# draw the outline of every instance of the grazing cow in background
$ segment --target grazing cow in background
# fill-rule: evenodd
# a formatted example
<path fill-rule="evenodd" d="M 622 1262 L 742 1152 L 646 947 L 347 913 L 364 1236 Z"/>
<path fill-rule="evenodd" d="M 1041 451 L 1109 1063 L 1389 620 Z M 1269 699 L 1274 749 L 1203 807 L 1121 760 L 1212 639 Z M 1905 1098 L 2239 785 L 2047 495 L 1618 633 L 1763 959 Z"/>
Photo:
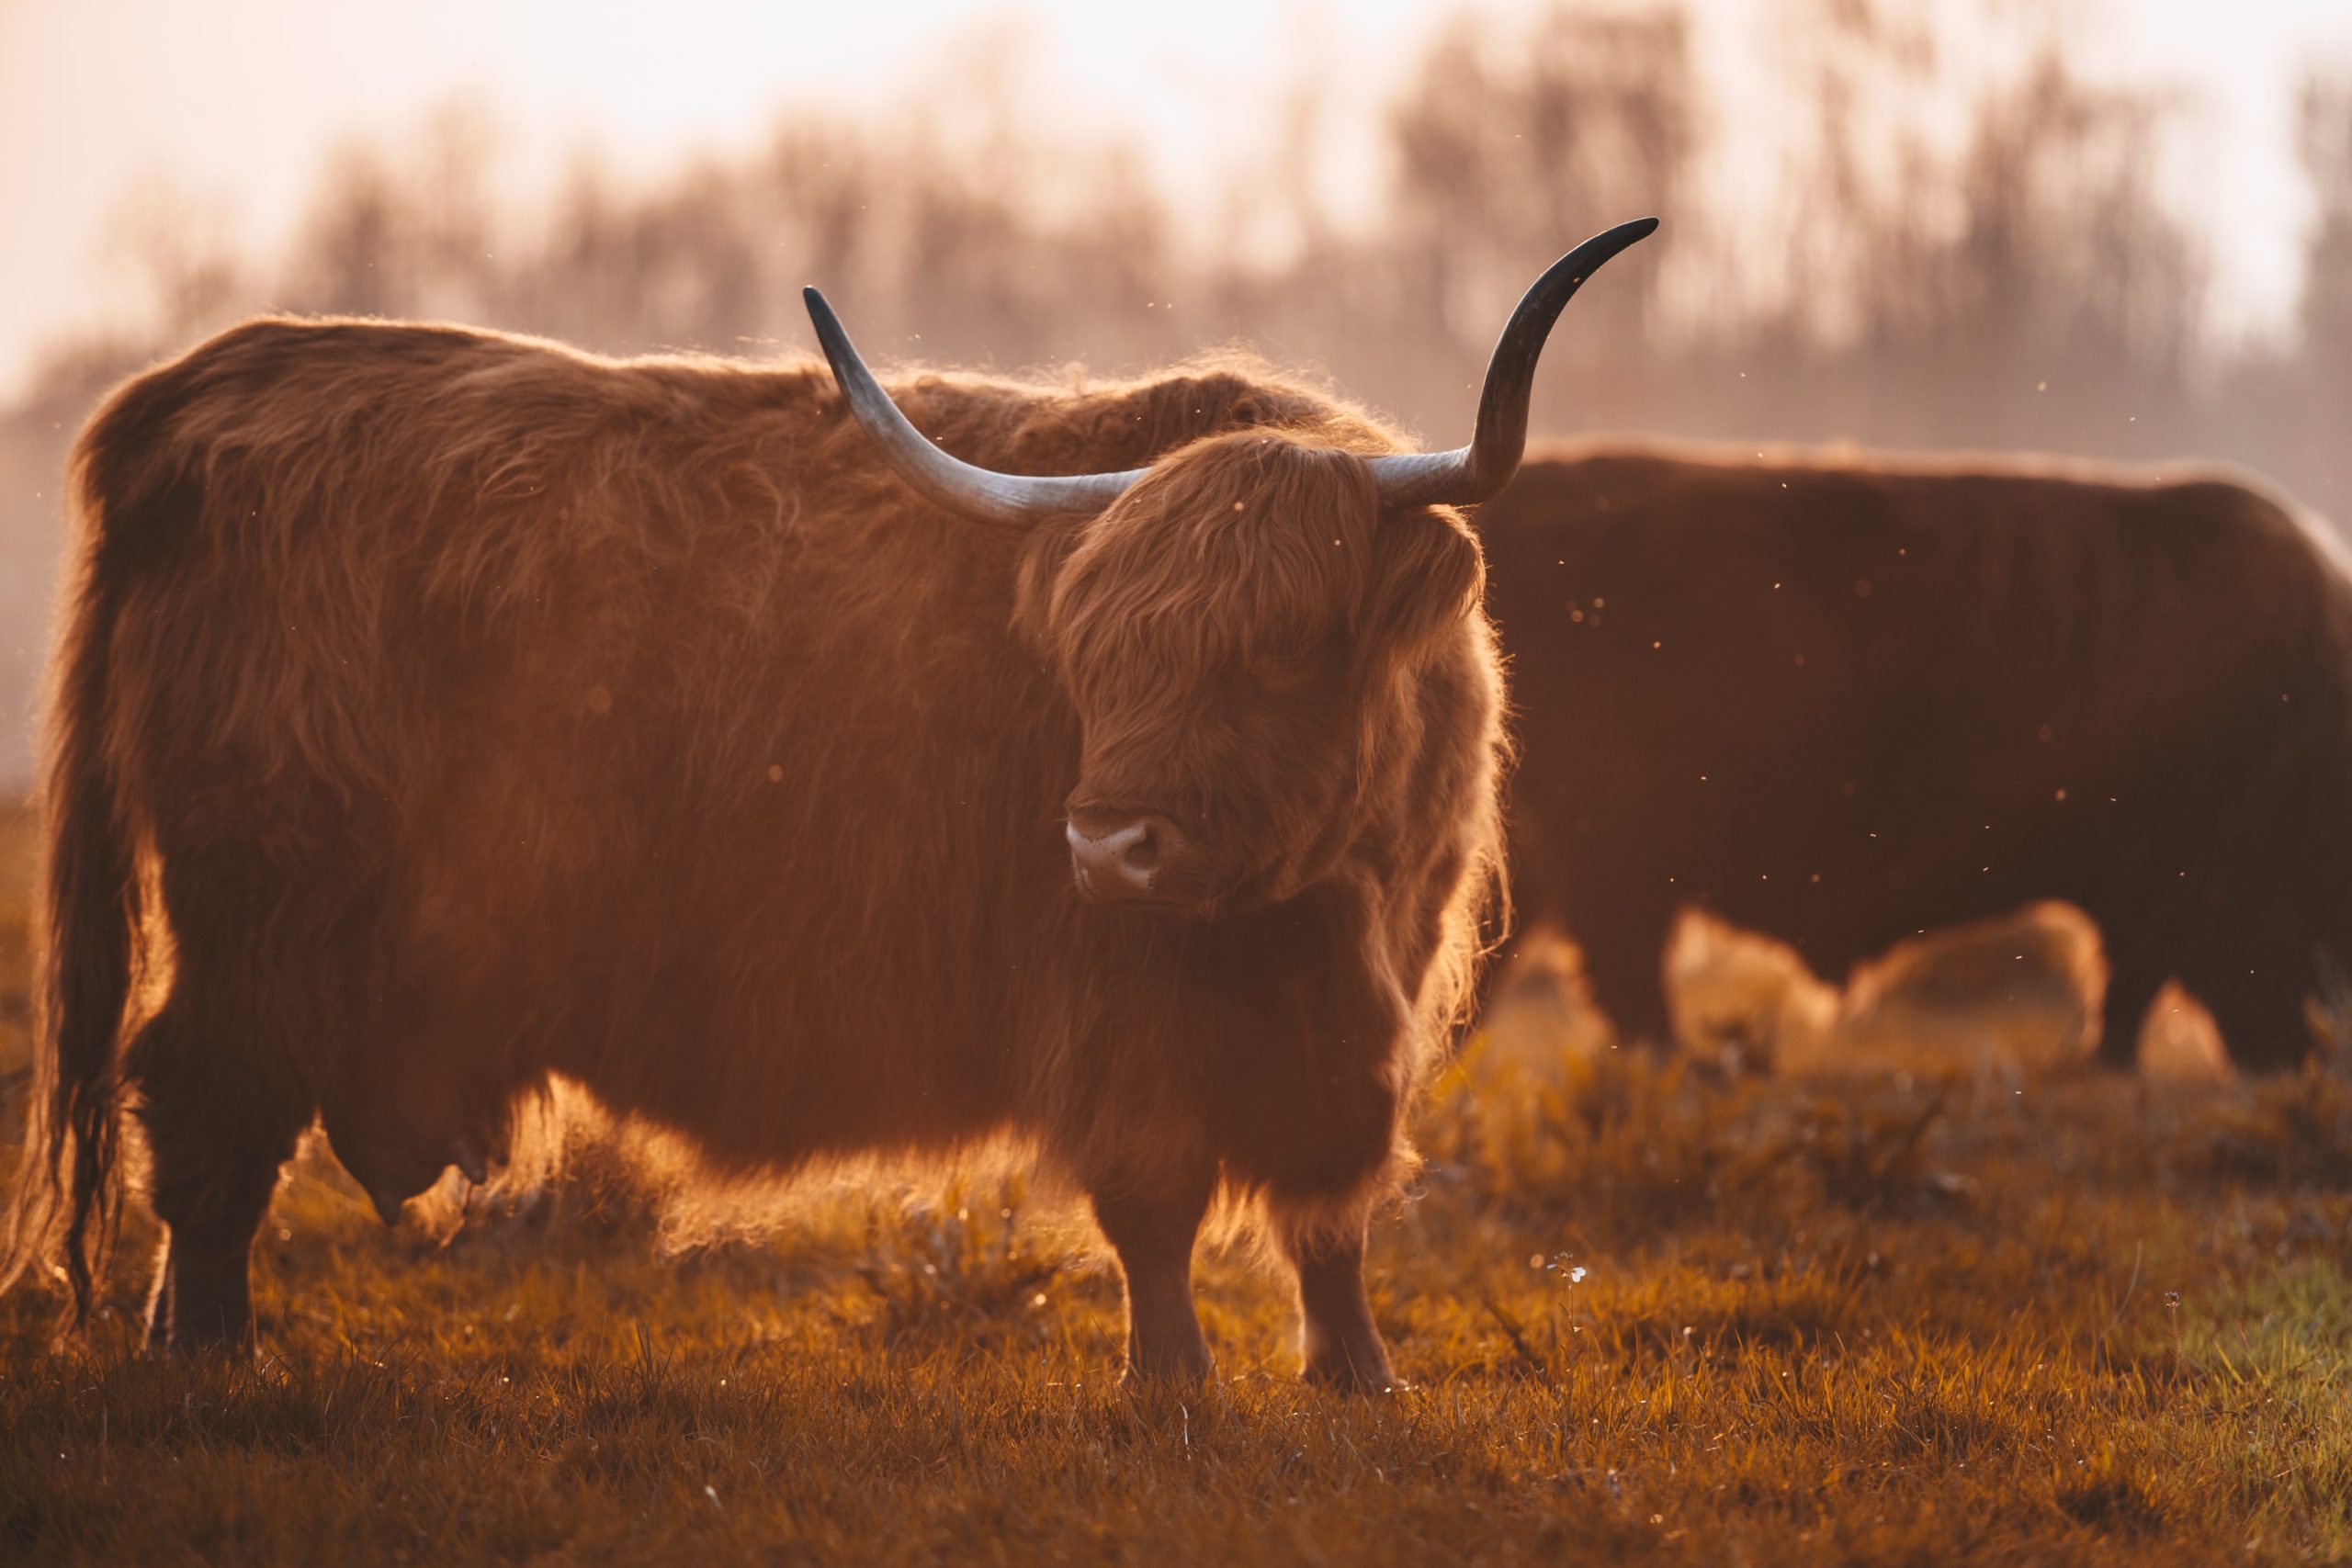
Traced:
<path fill-rule="evenodd" d="M 2051 898 L 2074 903 L 2098 922 L 2109 966 L 2104 1054 L 2128 1063 L 2151 999 L 2173 977 L 2203 1000 L 2241 1063 L 2291 1064 L 2310 1043 L 2304 1007 L 2329 963 L 2352 961 L 2352 591 L 2330 543 L 2272 500 L 2233 481 L 2137 479 L 2084 469 L 1971 461 L 1942 465 L 1595 446 L 1554 452 L 1479 515 L 1495 616 L 1510 659 L 1521 756 L 1507 807 L 1515 901 L 1526 923 L 1556 923 L 1580 946 L 1593 998 L 1629 1036 L 1664 1036 L 1660 951 L 1677 911 L 1690 905 L 1782 941 L 1832 979 L 1903 937 Z"/>
<path fill-rule="evenodd" d="M 130 382 L 94 417 L 74 457 L 82 553 L 48 721 L 47 967 L 34 1127 L 16 1213 L 16 1266 L 55 1250 L 85 1316 L 116 1198 L 119 1111 L 135 1109 L 164 1244 L 150 1313 L 150 1343 L 176 1349 L 249 1337 L 248 1247 L 299 1134 L 314 1121 L 389 1221 L 452 1164 L 477 1180 L 498 1160 L 512 1106 L 560 1073 L 615 1110 L 684 1134 L 720 1168 L 779 1171 L 827 1153 L 942 1150 L 1003 1129 L 1027 1136 L 1082 1186 L 1125 1273 L 1132 1372 L 1194 1381 L 1212 1370 L 1189 1287 L 1195 1231 L 1217 1188 L 1253 1199 L 1297 1273 L 1309 1377 L 1360 1390 L 1392 1379 L 1360 1274 L 1367 1207 L 1405 1160 L 1404 1110 L 1462 1007 L 1498 863 L 1498 683 L 1477 544 L 1451 506 L 1486 500 L 1518 466 L 1536 353 L 1577 283 L 1654 223 L 1599 235 L 1539 278 L 1502 335 L 1470 447 L 1420 456 L 1356 410 L 1250 367 L 1213 366 L 1086 390 L 926 374 L 885 395 L 812 293 L 831 370 L 678 358 L 614 362 L 493 333 L 382 322 L 256 321 Z M 151 1016 L 125 1019 L 143 918 L 168 927 L 168 991 Z"/>

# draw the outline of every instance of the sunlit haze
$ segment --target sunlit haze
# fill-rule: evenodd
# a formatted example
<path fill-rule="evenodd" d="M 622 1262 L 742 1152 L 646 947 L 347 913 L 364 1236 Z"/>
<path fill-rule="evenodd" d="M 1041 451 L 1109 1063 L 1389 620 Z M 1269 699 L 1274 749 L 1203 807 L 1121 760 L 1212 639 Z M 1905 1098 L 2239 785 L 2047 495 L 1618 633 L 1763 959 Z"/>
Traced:
<path fill-rule="evenodd" d="M 966 70 L 978 53 L 1017 64 L 1010 78 L 1029 116 L 1091 142 L 1118 135 L 1138 142 L 1160 183 L 1180 195 L 1252 156 L 1301 82 L 1314 89 L 1323 118 L 1317 178 L 1336 212 L 1373 204 L 1384 175 L 1373 119 L 1444 9 L 1396 0 L 1287 5 L 1215 0 L 1149 10 L 1077 0 L 1037 0 L 1014 7 L 953 0 L 842 6 L 685 0 L 657 7 L 559 0 L 422 0 L 394 7 L 233 0 L 175 7 L 141 0 L 0 1 L 0 396 L 18 387 L 43 339 L 121 305 L 136 280 L 115 242 L 141 207 L 171 198 L 173 214 L 240 248 L 265 249 L 299 214 L 332 147 L 356 136 L 398 144 L 441 106 L 462 99 L 484 109 L 499 141 L 501 191 L 525 206 L 584 150 L 628 173 L 649 177 L 704 152 L 752 147 L 787 107 L 887 113 Z M 2224 8 L 2177 0 L 2115 0 L 2084 12 L 2101 57 L 2075 62 L 2086 74 L 2171 83 L 2191 99 L 2166 194 L 2210 223 L 2217 270 L 2212 324 L 2225 333 L 2265 328 L 2292 299 L 2301 209 L 2290 144 L 2289 81 L 2301 63 L 2352 52 L 2352 8 L 2335 0 L 2241 0 Z M 1702 50 L 1724 96 L 1708 110 L 1734 167 L 1765 169 L 1781 109 L 1770 75 L 1783 0 L 1701 0 Z M 1501 18 L 1527 8 L 1498 0 Z"/>

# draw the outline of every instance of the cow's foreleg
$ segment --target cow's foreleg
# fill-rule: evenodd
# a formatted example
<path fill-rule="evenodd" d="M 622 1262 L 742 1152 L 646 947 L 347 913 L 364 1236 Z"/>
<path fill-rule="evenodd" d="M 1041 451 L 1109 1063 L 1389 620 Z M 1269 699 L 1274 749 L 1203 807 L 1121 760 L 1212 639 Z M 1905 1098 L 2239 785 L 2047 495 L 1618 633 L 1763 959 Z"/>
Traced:
<path fill-rule="evenodd" d="M 311 1107 L 284 1071 L 270 1072 L 240 1049 L 237 1035 L 205 1028 L 185 994 L 199 988 L 183 978 L 183 987 L 134 1040 L 126 1058 L 149 1151 L 151 1204 L 167 1230 L 150 1298 L 148 1348 L 180 1352 L 241 1348 L 251 1343 L 253 1328 L 248 1277 L 250 1247 Z"/>
<path fill-rule="evenodd" d="M 1214 1177 L 1197 1177 L 1148 1187 L 1125 1183 L 1096 1188 L 1091 1198 L 1098 1222 L 1119 1258 L 1125 1280 L 1128 1330 L 1127 1380 L 1185 1385 L 1202 1383 L 1214 1375 L 1214 1362 L 1194 1310 L 1191 1278 L 1193 1246 L 1214 1187 Z"/>
<path fill-rule="evenodd" d="M 1334 1235 L 1315 1231 L 1284 1238 L 1283 1248 L 1296 1270 L 1300 1302 L 1305 1378 L 1311 1382 L 1351 1393 L 1378 1393 L 1396 1386 L 1383 1340 L 1374 1322 L 1363 1280 L 1363 1231 L 1359 1223 Z"/>

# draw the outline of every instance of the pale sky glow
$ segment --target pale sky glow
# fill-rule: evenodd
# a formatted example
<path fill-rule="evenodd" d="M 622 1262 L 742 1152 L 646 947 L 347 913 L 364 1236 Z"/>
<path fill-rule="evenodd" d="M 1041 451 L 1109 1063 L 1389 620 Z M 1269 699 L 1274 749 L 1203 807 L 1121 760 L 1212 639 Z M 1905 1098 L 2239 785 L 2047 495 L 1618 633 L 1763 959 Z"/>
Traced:
<path fill-rule="evenodd" d="M 398 141 L 438 105 L 465 95 L 486 107 L 507 148 L 503 171 L 519 200 L 549 184 L 576 148 L 591 145 L 628 172 L 650 175 L 699 152 L 753 146 L 784 107 L 904 101 L 997 35 L 1035 45 L 1024 79 L 1047 119 L 1089 139 L 1116 128 L 1142 141 L 1161 178 L 1180 192 L 1249 155 L 1302 53 L 1322 81 L 1329 129 L 1327 178 L 1340 207 L 1370 201 L 1379 177 L 1373 121 L 1405 62 L 1445 9 L 1397 0 L 1199 0 L 1147 8 L 1088 0 L 1030 0 L 1013 8 L 966 0 L 815 6 L 701 0 L 628 6 L 601 0 L 414 0 L 356 6 L 312 0 L 0 0 L 0 397 L 15 392 L 40 340 L 120 303 L 128 282 L 107 238 L 130 190 L 183 186 L 236 232 L 266 244 L 287 228 L 336 141 L 356 133 Z M 2090 9 L 2098 57 L 2076 62 L 2092 73 L 2161 77 L 2192 94 L 2194 110 L 2169 189 L 2215 226 L 2217 320 L 2225 330 L 2262 330 L 2291 299 L 2300 207 L 2290 153 L 2288 91 L 2293 70 L 2312 59 L 2352 59 L 2352 0 L 2109 0 Z M 1736 126 L 1769 99 L 1774 0 L 1697 0 L 1707 62 L 1727 65 L 1715 118 Z M 2014 13 L 2016 0 L 1954 0 L 1987 17 Z M 1521 0 L 1490 0 L 1484 8 L 1508 16 Z"/>

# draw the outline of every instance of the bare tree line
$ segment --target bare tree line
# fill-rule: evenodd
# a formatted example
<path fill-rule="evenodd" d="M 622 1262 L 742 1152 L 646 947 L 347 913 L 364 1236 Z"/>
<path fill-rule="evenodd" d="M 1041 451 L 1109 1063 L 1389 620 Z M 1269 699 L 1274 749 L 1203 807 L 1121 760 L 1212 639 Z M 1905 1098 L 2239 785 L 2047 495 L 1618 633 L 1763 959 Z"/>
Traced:
<path fill-rule="evenodd" d="M 28 399 L 0 420 L 0 707 L 28 711 L 54 563 L 62 449 L 95 398 L 118 376 L 256 309 L 444 317 L 533 332 L 616 353 L 682 346 L 754 355 L 807 342 L 797 287 L 822 279 L 873 350 L 939 362 L 1133 368 L 1243 337 L 1279 360 L 1309 362 L 1435 442 L 1457 439 L 1492 327 L 1525 279 L 1569 243 L 1614 220 L 1657 211 L 1668 230 L 1613 266 L 1548 355 L 1537 416 L 1553 433 L 1602 429 L 1917 446 L 2026 448 L 2123 458 L 2228 457 L 2268 473 L 2323 513 L 2352 514 L 2352 446 L 2339 432 L 2352 398 L 2352 73 L 2301 85 L 2296 150 L 2315 206 L 2294 333 L 2279 347 L 2224 349 L 2207 333 L 2208 256 L 2201 231 L 2159 197 L 2152 153 L 2182 113 L 2163 90 L 2096 85 L 2071 68 L 2059 29 L 2000 80 L 1969 85 L 1962 131 L 1939 136 L 1916 107 L 1954 82 L 1935 38 L 1879 0 L 1788 0 L 1796 96 L 1812 116 L 1770 222 L 1726 210 L 1719 175 L 1735 130 L 1717 122 L 1689 18 L 1677 6 L 1556 2 L 1506 36 L 1466 15 L 1439 32 L 1384 118 L 1386 199 L 1368 224 L 1335 220 L 1305 175 L 1316 130 L 1310 93 L 1271 113 L 1264 158 L 1230 177 L 1205 211 L 1180 208 L 1152 185 L 1134 150 L 1054 136 L 985 70 L 964 98 L 865 120 L 789 114 L 755 154 L 703 160 L 644 187 L 582 161 L 529 231 L 516 232 L 484 175 L 499 150 L 485 116 L 452 107 L 401 149 L 356 144 L 335 153 L 297 234 L 279 255 L 253 257 L 170 220 L 150 220 L 141 252 L 153 307 L 145 321 L 53 344 Z M 0 732 L 0 781 L 28 773 L 23 724 Z"/>

